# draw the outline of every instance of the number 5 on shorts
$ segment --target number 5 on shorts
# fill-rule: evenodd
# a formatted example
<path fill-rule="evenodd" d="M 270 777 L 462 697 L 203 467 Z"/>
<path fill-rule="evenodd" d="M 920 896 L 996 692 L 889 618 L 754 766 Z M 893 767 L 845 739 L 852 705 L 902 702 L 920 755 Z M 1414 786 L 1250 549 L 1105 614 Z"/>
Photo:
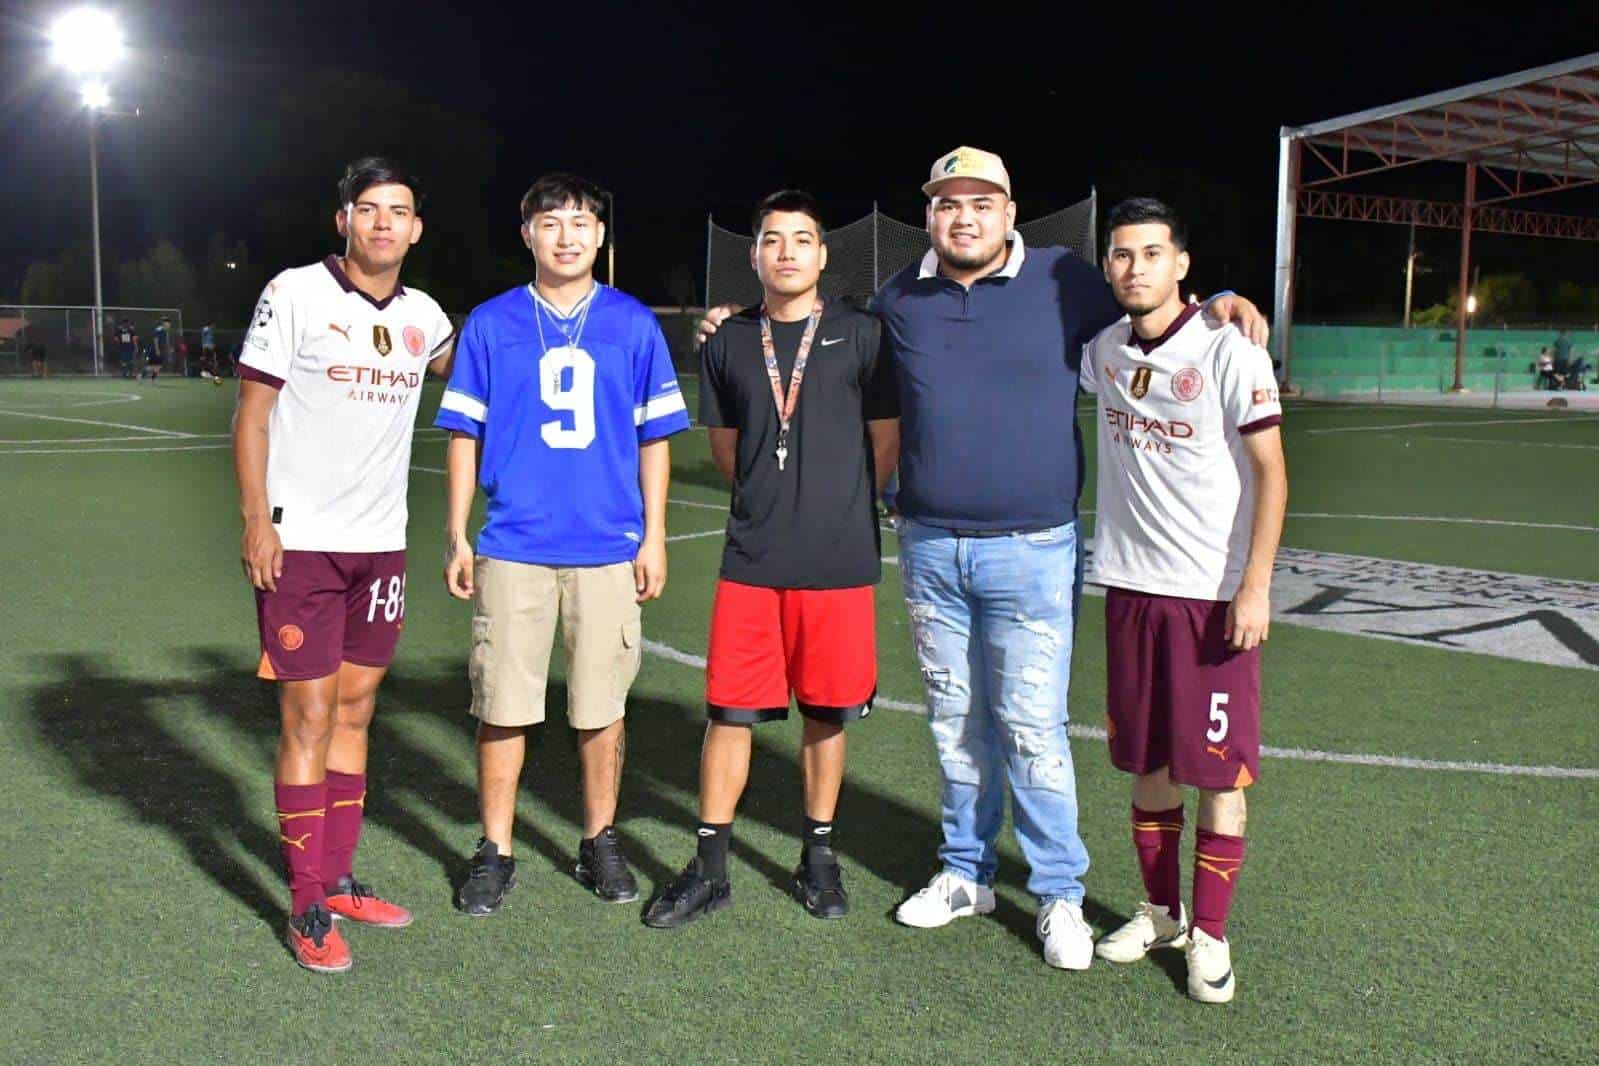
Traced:
<path fill-rule="evenodd" d="M 1225 708 L 1229 700 L 1229 694 L 1222 692 L 1212 692 L 1210 698 L 1209 719 L 1212 726 L 1206 731 L 1205 736 L 1207 740 L 1213 743 L 1217 743 L 1225 739 L 1229 726 L 1229 719 Z"/>

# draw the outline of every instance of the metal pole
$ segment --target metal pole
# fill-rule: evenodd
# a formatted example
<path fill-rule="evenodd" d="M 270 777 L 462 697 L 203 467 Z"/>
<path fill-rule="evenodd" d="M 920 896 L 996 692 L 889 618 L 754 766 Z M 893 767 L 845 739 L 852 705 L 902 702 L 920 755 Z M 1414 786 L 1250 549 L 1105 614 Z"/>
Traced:
<path fill-rule="evenodd" d="M 1285 385 L 1289 383 L 1292 348 L 1291 340 L 1297 213 L 1297 195 L 1299 179 L 1301 145 L 1285 126 L 1280 134 L 1280 145 L 1273 329 L 1278 356 L 1282 366 L 1282 380 Z"/>
<path fill-rule="evenodd" d="M 102 371 L 103 335 L 103 300 L 98 173 L 97 128 L 97 110 L 88 107 L 89 137 L 91 176 L 92 238 L 94 273 L 94 318 L 92 324 L 94 372 L 97 377 Z"/>
<path fill-rule="evenodd" d="M 1463 379 L 1468 323 L 1467 303 L 1469 295 L 1471 238 L 1475 201 L 1476 167 L 1474 162 L 1468 162 L 1466 170 L 1465 201 L 1462 222 L 1461 256 L 1458 287 L 1457 332 L 1453 392 L 1465 392 Z"/>
<path fill-rule="evenodd" d="M 1415 246 L 1416 224 L 1413 217 L 1409 229 L 1409 244 L 1407 258 L 1403 328 L 1407 330 L 1411 329 L 1414 267 L 1416 255 Z"/>
<path fill-rule="evenodd" d="M 710 284 L 712 260 L 712 243 L 714 235 L 714 217 L 712 212 L 707 212 L 705 285 L 704 294 L 705 307 L 708 311 L 712 305 L 712 297 Z"/>
<path fill-rule="evenodd" d="M 872 245 L 873 293 L 876 293 L 880 283 L 879 276 L 879 249 L 878 238 L 880 219 L 877 201 L 874 200 L 872 210 Z"/>
<path fill-rule="evenodd" d="M 1097 186 L 1091 185 L 1089 201 L 1089 259 L 1090 265 L 1098 265 L 1099 259 L 1097 252 Z"/>

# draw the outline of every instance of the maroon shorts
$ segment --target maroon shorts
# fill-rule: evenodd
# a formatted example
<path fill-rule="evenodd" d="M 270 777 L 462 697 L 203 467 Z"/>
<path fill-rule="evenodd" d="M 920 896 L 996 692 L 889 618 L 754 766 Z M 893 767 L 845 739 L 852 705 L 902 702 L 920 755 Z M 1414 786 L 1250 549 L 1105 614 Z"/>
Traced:
<path fill-rule="evenodd" d="M 368 667 L 387 667 L 392 660 L 404 619 L 405 589 L 405 551 L 369 553 L 284 551 L 282 575 L 274 592 L 255 591 L 262 655 L 258 676 L 271 680 L 296 681 L 326 677 L 337 672 L 342 661 Z"/>
<path fill-rule="evenodd" d="M 1228 603 L 1173 597 L 1109 588 L 1106 599 L 1109 754 L 1116 768 L 1139 775 L 1168 767 L 1175 783 L 1213 790 L 1249 786 L 1259 775 L 1260 719 L 1260 649 L 1233 651 L 1224 636 Z"/>
<path fill-rule="evenodd" d="M 876 688 L 875 602 L 873 586 L 821 590 L 765 588 L 723 580 L 719 581 L 715 595 L 708 652 L 706 698 L 710 719 L 742 725 L 787 718 L 791 690 L 801 713 L 807 717 L 843 724 L 869 715 Z"/>

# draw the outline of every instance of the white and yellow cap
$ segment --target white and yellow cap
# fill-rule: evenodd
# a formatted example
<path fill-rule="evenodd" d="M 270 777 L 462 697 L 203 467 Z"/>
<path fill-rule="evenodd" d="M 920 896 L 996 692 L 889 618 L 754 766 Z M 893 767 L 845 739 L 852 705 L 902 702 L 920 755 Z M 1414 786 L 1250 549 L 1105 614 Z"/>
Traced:
<path fill-rule="evenodd" d="M 930 197 L 935 196 L 939 187 L 948 181 L 964 178 L 984 181 L 996 185 L 1009 197 L 1011 193 L 1010 178 L 1001 158 L 996 154 L 967 146 L 961 146 L 939 157 L 932 165 L 929 179 L 922 187 L 923 193 Z"/>

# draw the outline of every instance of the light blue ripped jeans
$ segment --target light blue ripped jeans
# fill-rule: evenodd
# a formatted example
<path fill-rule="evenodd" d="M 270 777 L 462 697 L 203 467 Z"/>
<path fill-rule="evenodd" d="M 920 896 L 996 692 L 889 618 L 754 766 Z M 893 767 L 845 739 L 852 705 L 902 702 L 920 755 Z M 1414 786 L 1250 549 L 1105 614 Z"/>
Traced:
<path fill-rule="evenodd" d="M 1003 821 L 1006 780 L 1011 786 L 1016 837 L 1030 869 L 1028 889 L 1042 905 L 1058 898 L 1080 903 L 1089 858 L 1079 835 L 1074 770 L 1066 729 L 1071 655 L 1082 568 L 1077 522 L 1037 532 L 985 538 L 961 537 L 949 530 L 902 520 L 900 532 L 903 585 L 925 687 L 929 719 L 943 775 L 941 860 L 945 868 L 984 885 L 992 884 L 997 867 L 996 840 Z"/>

